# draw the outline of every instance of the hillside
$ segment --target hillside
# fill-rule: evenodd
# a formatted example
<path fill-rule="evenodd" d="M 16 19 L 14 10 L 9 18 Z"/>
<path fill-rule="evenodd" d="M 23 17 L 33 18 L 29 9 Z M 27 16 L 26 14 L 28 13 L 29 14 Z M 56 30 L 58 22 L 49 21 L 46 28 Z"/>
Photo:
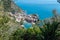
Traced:
<path fill-rule="evenodd" d="M 15 22 L 14 18 L 12 17 L 11 19 L 11 16 L 9 16 L 10 11 L 11 12 L 12 10 L 15 10 L 15 11 L 21 12 L 22 10 L 18 6 L 16 6 L 16 4 L 15 5 L 13 1 L 11 2 L 11 9 L 10 9 L 10 7 L 6 6 L 10 4 L 6 4 L 8 0 L 6 2 L 5 1 L 0 1 L 0 40 L 8 40 L 10 36 L 13 34 L 18 28 L 22 28 L 21 25 L 16 22 Z M 5 2 L 6 5 L 4 5 L 4 2 Z M 6 8 L 5 10 L 4 8 Z M 8 8 L 7 8 L 8 7 Z M 11 11 L 10 10 L 11 10 Z M 13 18 L 13 19 L 12 18 Z"/>
<path fill-rule="evenodd" d="M 3 39 L 1 39 L 0 40 L 3 40 L 4 38 L 4 35 L 6 38 L 5 39 L 8 40 L 9 39 L 6 39 L 7 37 L 8 37 L 13 33 L 19 28 L 23 28 L 20 26 L 21 25 L 16 22 L 14 21 L 16 20 L 12 19 L 11 18 L 8 13 L 9 12 L 0 12 L 0 38 L 2 37 Z M 4 14 L 5 13 L 7 14 Z"/>

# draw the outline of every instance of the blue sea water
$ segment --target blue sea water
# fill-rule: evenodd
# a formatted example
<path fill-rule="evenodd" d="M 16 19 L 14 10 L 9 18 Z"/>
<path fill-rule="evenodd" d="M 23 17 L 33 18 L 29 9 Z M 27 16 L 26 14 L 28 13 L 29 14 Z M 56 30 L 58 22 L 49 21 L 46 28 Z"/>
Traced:
<path fill-rule="evenodd" d="M 17 4 L 21 9 L 26 11 L 28 15 L 29 14 L 38 14 L 39 15 L 39 19 L 43 20 L 43 19 L 52 17 L 53 16 L 52 11 L 52 10 L 56 9 L 59 15 L 60 13 L 60 4 Z M 27 23 L 24 24 L 26 28 L 32 27 L 31 26 L 31 24 Z"/>
<path fill-rule="evenodd" d="M 39 15 L 39 19 L 44 20 L 42 19 L 48 18 L 52 16 L 53 16 L 52 11 L 52 10 L 56 9 L 58 12 L 59 14 L 60 12 L 60 4 L 17 4 L 21 9 L 26 11 L 28 15 L 29 14 L 38 14 Z"/>
<path fill-rule="evenodd" d="M 26 23 L 22 23 L 24 24 L 24 28 L 28 28 L 32 27 L 32 24 L 27 22 L 24 22 Z"/>

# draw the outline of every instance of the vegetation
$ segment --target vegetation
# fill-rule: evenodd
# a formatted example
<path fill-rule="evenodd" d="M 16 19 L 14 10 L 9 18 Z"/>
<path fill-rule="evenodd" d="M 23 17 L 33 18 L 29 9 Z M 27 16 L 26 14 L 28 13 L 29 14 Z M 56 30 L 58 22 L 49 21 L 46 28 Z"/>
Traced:
<path fill-rule="evenodd" d="M 14 33 L 10 39 L 11 40 L 57 40 L 58 36 L 60 36 L 57 32 L 59 32 L 57 30 L 58 26 L 60 23 L 54 22 L 52 24 L 48 24 L 50 23 L 44 25 L 43 28 L 36 26 L 30 28 L 26 30 L 27 29 L 19 29 Z"/>
<path fill-rule="evenodd" d="M 4 9 L 4 11 L 8 11 L 9 12 L 11 8 L 11 0 L 2 0 Z"/>
<path fill-rule="evenodd" d="M 57 15 L 54 15 L 54 19 L 52 23 L 48 22 L 49 23 L 44 23 L 44 25 L 42 26 L 40 26 L 40 20 L 39 20 L 34 24 L 36 25 L 31 25 L 33 26 L 27 29 L 21 27 L 21 26 L 23 23 L 22 22 L 24 21 L 22 21 L 19 23 L 15 22 L 15 20 L 11 19 L 9 18 L 11 18 L 8 14 L 4 12 L 0 12 L 0 40 L 60 40 L 60 29 L 59 31 L 60 26 L 60 22 L 58 22 L 58 20 Z M 5 11 L 9 11 L 10 9 L 10 2 L 12 1 L 8 1 L 8 0 L 7 1 L 3 0 L 4 9 Z M 54 10 L 53 13 L 56 14 L 56 10 Z M 8 2 L 8 5 L 7 3 Z"/>
<path fill-rule="evenodd" d="M 8 40 L 10 36 L 11 35 L 18 29 L 20 25 L 18 25 L 18 23 L 13 20 L 11 20 L 9 15 L 7 13 L 5 14 L 4 15 L 2 11 L 0 14 L 0 40 Z M 5 12 L 4 11 L 4 13 L 5 13 Z"/>
<path fill-rule="evenodd" d="M 46 23 L 45 22 L 43 26 L 39 26 L 39 22 L 41 21 L 37 21 L 36 24 L 33 24 L 32 27 L 31 27 L 27 29 L 23 28 L 19 25 L 20 23 L 19 24 L 13 20 L 11 19 L 10 18 L 8 14 L 6 13 L 7 14 L 2 14 L 3 12 L 0 12 L 0 40 L 60 40 L 60 32 L 59 28 L 60 26 L 60 22 L 54 20 L 50 25 L 50 22 Z M 6 12 L 4 12 L 4 13 L 5 13 Z M 56 20 L 57 20 L 57 19 L 56 18 Z M 22 22 L 22 24 L 23 24 L 23 23 Z"/>

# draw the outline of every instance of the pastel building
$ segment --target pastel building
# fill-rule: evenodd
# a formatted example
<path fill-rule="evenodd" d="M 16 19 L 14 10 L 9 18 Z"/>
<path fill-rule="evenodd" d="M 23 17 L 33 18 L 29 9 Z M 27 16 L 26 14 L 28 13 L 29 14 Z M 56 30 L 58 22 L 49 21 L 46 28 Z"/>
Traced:
<path fill-rule="evenodd" d="M 19 22 L 22 20 L 25 20 L 26 14 L 24 13 L 17 13 L 17 12 L 14 14 L 13 15 L 18 23 Z"/>

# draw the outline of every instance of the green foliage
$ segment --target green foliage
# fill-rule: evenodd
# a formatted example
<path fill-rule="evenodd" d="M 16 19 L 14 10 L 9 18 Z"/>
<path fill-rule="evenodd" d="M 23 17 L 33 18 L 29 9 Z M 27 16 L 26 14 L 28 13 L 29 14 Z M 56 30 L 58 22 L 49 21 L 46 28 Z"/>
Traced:
<path fill-rule="evenodd" d="M 10 18 L 7 15 L 0 16 L 0 40 L 58 40 L 60 38 L 60 31 L 57 31 L 58 28 L 60 23 L 59 22 L 56 22 L 55 21 L 51 24 L 50 23 L 47 23 L 47 24 L 43 25 L 43 27 L 39 27 L 39 23 L 40 23 L 40 21 L 37 21 L 35 25 L 32 25 L 32 27 L 30 27 L 30 28 L 26 29 L 25 28 L 21 28 L 19 27 L 19 29 L 17 27 L 19 26 L 16 26 L 16 25 L 19 25 L 19 24 L 16 23 L 15 25 L 15 22 L 14 21 L 10 20 Z M 20 22 L 20 25 L 22 25 L 23 24 L 23 21 Z M 14 28 L 17 28 L 18 29 L 13 31 Z M 9 32 L 13 32 L 13 33 L 9 33 Z M 11 24 L 8 24 L 10 22 Z M 5 36 L 7 39 L 5 39 Z M 11 26 L 11 25 L 13 25 Z M 10 30 L 12 30 L 10 31 Z M 15 27 L 16 26 L 16 27 Z M 11 35 L 10 35 L 11 34 Z M 6 36 L 7 36 L 7 37 Z"/>
<path fill-rule="evenodd" d="M 51 23 L 53 24 L 49 24 L 49 23 L 44 25 L 43 29 L 44 27 L 44 31 L 42 28 L 40 28 L 43 34 L 42 36 L 44 37 L 44 40 L 57 40 L 56 29 L 57 31 L 58 26 L 60 23 L 56 22 Z"/>
<path fill-rule="evenodd" d="M 23 37 L 24 40 L 41 40 L 41 36 L 39 35 L 41 35 L 41 31 L 40 31 L 39 27 L 35 27 L 27 29 L 27 30 L 25 34 Z"/>
<path fill-rule="evenodd" d="M 26 30 L 24 29 L 18 29 L 10 38 L 9 40 L 23 40 L 23 35 L 24 35 Z"/>
<path fill-rule="evenodd" d="M 9 28 L 10 27 L 6 24 L 9 22 L 9 18 L 6 16 L 0 16 L 0 39 L 3 40 L 3 35 L 4 37 L 3 33 L 5 33 Z"/>
<path fill-rule="evenodd" d="M 10 11 L 11 7 L 11 0 L 3 0 L 4 11 Z"/>
<path fill-rule="evenodd" d="M 9 16 L 5 14 L 6 15 L 1 15 L 0 13 L 0 40 L 9 40 L 9 38 L 19 27 L 19 25 L 18 24 L 13 21 L 15 20 L 10 19 L 10 17 Z"/>
<path fill-rule="evenodd" d="M 41 36 L 40 35 L 42 34 L 39 28 L 40 27 L 32 27 L 26 30 L 27 29 L 18 29 L 12 36 L 11 38 L 10 36 L 10 40 L 41 40 Z"/>
<path fill-rule="evenodd" d="M 60 23 L 56 22 L 51 23 L 53 24 L 49 24 L 49 23 L 44 25 L 43 28 L 36 26 L 38 25 L 33 25 L 33 27 L 26 29 L 28 30 L 23 29 L 19 29 L 11 36 L 14 36 L 9 39 L 13 40 L 57 40 L 57 38 L 60 34 L 59 31 L 57 34 L 57 31 L 56 31 L 58 27 L 58 26 Z"/>
<path fill-rule="evenodd" d="M 0 27 L 7 25 L 5 24 L 9 22 L 9 18 L 6 16 L 0 16 Z"/>

